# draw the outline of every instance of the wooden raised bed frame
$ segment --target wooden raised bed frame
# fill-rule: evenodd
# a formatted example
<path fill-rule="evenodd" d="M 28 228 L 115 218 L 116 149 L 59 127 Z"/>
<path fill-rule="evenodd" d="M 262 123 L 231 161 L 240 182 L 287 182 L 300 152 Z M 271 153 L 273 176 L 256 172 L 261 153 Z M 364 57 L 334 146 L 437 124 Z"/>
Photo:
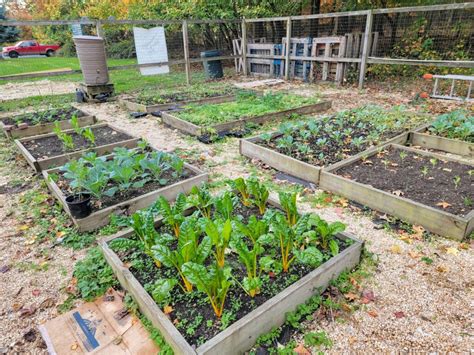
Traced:
<path fill-rule="evenodd" d="M 14 127 L 9 130 L 6 129 L 7 127 L 3 121 L 7 118 L 2 118 L 0 121 L 0 127 L 3 131 L 6 136 L 11 139 L 16 139 L 33 136 L 45 134 L 53 132 L 54 127 L 54 123 L 47 123 L 30 126 L 23 128 Z M 98 122 L 95 116 L 88 115 L 88 114 L 80 110 L 79 110 L 78 122 L 81 127 L 92 125 Z M 58 120 L 59 124 L 62 130 L 72 129 L 72 127 L 69 119 L 67 120 Z"/>
<path fill-rule="evenodd" d="M 151 113 L 152 112 L 166 110 L 178 106 L 178 107 L 190 104 L 197 104 L 201 103 L 206 104 L 215 103 L 213 104 L 221 103 L 230 102 L 235 100 L 235 95 L 227 95 L 223 96 L 217 96 L 194 100 L 179 101 L 170 103 L 159 104 L 151 105 L 147 105 L 138 103 L 131 101 L 131 98 L 122 98 L 118 101 L 130 111 Z"/>
<path fill-rule="evenodd" d="M 317 184 L 320 180 L 321 171 L 325 166 L 318 166 L 307 163 L 276 151 L 262 146 L 258 144 L 263 139 L 259 136 L 255 136 L 247 139 L 240 139 L 240 154 L 252 159 L 257 159 L 261 161 L 275 169 L 306 181 Z M 409 131 L 398 135 L 386 141 L 382 144 L 393 143 L 405 144 L 407 142 L 409 135 Z M 378 146 L 375 146 L 353 156 L 353 158 L 363 156 L 369 152 L 378 150 Z M 274 132 L 272 138 L 273 139 L 282 135 L 282 133 Z M 337 162 L 332 165 L 336 165 L 341 162 Z"/>
<path fill-rule="evenodd" d="M 423 204 L 403 197 L 397 196 L 382 190 L 343 177 L 335 174 L 338 169 L 350 165 L 355 162 L 362 159 L 362 155 L 352 157 L 321 171 L 320 184 L 321 189 L 333 192 L 374 209 L 400 218 L 410 223 L 423 226 L 428 231 L 454 239 L 459 240 L 470 235 L 474 228 L 474 209 L 465 216 L 458 216 Z M 444 160 L 456 162 L 466 165 L 473 165 L 464 161 L 429 152 L 395 144 L 388 144 L 370 152 L 365 152 L 365 158 L 375 154 L 380 150 L 386 149 L 392 147 L 399 150 L 404 150 L 417 154 Z"/>
<path fill-rule="evenodd" d="M 131 136 L 132 138 L 114 143 L 85 149 L 43 159 L 35 159 L 23 144 L 24 142 L 34 140 L 40 139 L 45 137 L 56 136 L 56 133 L 51 133 L 14 140 L 14 142 L 31 167 L 38 172 L 65 164 L 69 160 L 77 158 L 88 152 L 95 152 L 99 155 L 103 155 L 110 154 L 115 147 L 121 147 L 132 148 L 136 147 L 138 142 L 141 139 L 132 136 L 128 133 L 116 127 L 105 123 L 89 126 L 92 128 L 97 128 L 107 126 L 118 132 Z M 65 130 L 66 133 L 74 133 L 74 130 Z"/>
<path fill-rule="evenodd" d="M 322 292 L 328 285 L 330 281 L 338 276 L 341 272 L 354 268 L 359 262 L 363 243 L 347 233 L 339 233 L 338 237 L 343 240 L 352 239 L 353 243 L 341 252 L 299 280 L 240 319 L 196 349 L 189 344 L 138 281 L 108 245 L 111 240 L 130 236 L 134 233 L 131 228 L 101 240 L 100 245 L 105 257 L 121 284 L 133 297 L 142 312 L 161 333 L 176 354 L 204 354 L 208 355 L 233 354 L 243 353 L 252 347 L 259 336 L 268 332 L 274 327 L 280 327 L 285 321 L 285 314 L 296 309 L 297 306 L 304 303 L 317 292 Z M 271 197 L 268 203 L 276 207 L 280 207 L 279 203 Z M 163 223 L 160 218 L 155 222 L 155 226 L 159 226 Z"/>
<path fill-rule="evenodd" d="M 192 171 L 195 175 L 187 179 L 158 189 L 117 204 L 110 206 L 98 211 L 94 212 L 85 218 L 77 219 L 72 216 L 65 200 L 66 197 L 56 183 L 50 178 L 50 174 L 58 172 L 60 168 L 46 170 L 42 172 L 44 178 L 50 190 L 54 196 L 60 203 L 65 211 L 70 217 L 80 232 L 91 231 L 107 225 L 112 214 L 128 215 L 138 210 L 148 207 L 156 201 L 159 196 L 162 196 L 169 200 L 174 200 L 179 193 L 189 193 L 193 186 L 201 184 L 208 181 L 208 174 L 189 164 L 185 163 L 184 167 Z"/>
<path fill-rule="evenodd" d="M 251 117 L 243 117 L 239 119 L 207 127 L 199 126 L 179 118 L 167 112 L 162 112 L 162 116 L 161 118 L 162 122 L 185 133 L 199 137 L 210 131 L 214 131 L 219 133 L 238 128 L 244 128 L 246 123 L 262 124 L 269 121 L 280 119 L 292 114 L 307 114 L 321 112 L 329 109 L 332 105 L 332 101 L 322 101 L 318 103 L 307 105 L 287 110 L 265 114 L 263 115 Z"/>
<path fill-rule="evenodd" d="M 474 143 L 471 143 L 460 140 L 441 137 L 427 133 L 430 123 L 414 131 L 411 136 L 411 144 L 414 146 L 420 146 L 425 148 L 437 150 L 446 152 L 469 158 L 474 160 Z"/>

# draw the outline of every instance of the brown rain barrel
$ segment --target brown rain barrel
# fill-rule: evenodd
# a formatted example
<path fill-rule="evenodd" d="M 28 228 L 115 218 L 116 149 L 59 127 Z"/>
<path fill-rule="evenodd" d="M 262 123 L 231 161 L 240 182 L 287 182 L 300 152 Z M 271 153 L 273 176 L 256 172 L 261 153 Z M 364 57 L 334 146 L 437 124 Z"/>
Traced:
<path fill-rule="evenodd" d="M 109 81 L 104 40 L 100 37 L 92 36 L 74 36 L 73 38 L 83 75 L 84 81 L 86 85 L 100 85 L 107 84 Z"/>

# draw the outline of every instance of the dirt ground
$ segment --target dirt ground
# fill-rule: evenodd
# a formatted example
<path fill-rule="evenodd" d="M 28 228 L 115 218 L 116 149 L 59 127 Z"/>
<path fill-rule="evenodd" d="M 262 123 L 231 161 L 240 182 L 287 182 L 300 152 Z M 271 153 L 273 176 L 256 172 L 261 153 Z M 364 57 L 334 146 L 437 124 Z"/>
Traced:
<path fill-rule="evenodd" d="M 373 291 L 374 299 L 351 314 L 343 321 L 307 321 L 308 329 L 325 330 L 335 345 L 327 352 L 337 354 L 344 352 L 385 352 L 411 351 L 468 353 L 474 351 L 473 291 L 474 285 L 474 245 L 468 242 L 462 243 L 434 237 L 431 241 L 403 238 L 396 232 L 379 228 L 367 215 L 353 212 L 349 207 L 318 207 L 313 203 L 301 202 L 302 209 L 312 211 L 330 220 L 341 220 L 348 225 L 348 231 L 365 242 L 369 252 L 374 253 L 378 261 L 375 275 L 364 280 L 360 287 Z M 82 257 L 84 253 L 50 245 L 31 246 L 24 236 L 22 226 L 16 221 L 18 201 L 26 190 L 20 192 L 2 188 L 0 206 L 1 249 L 0 264 L 0 329 L 9 329 L 0 333 L 0 353 L 12 351 L 35 353 L 45 352 L 38 338 L 31 342 L 24 339 L 24 333 L 57 314 L 56 306 L 66 299 L 64 288 L 68 285 L 75 260 Z M 81 109 L 97 116 L 99 120 L 113 124 L 132 134 L 143 137 L 156 148 L 169 151 L 179 148 L 190 153 L 210 174 L 211 180 L 248 175 L 256 171 L 260 174 L 270 174 L 270 170 L 262 171 L 238 154 L 238 139 L 229 139 L 224 143 L 206 145 L 162 125 L 152 116 L 134 120 L 118 103 L 80 104 Z M 337 88 L 333 86 L 312 86 L 296 83 L 281 85 L 277 88 L 310 95 L 317 92 L 333 102 L 332 112 L 371 103 L 387 106 L 406 104 L 414 97 L 416 88 L 387 92 L 372 88 L 359 92 L 353 88 Z M 39 190 L 46 191 L 38 179 L 34 179 L 24 163 L 20 160 L 5 161 L 0 167 L 0 187 L 19 179 Z M 420 108 L 435 113 L 443 112 L 459 104 L 445 101 L 434 102 L 429 101 Z M 11 151 L 5 141 L 2 147 L 2 163 Z M 53 299 L 51 307 L 40 307 L 47 298 Z M 11 170 L 13 166 L 24 173 L 12 177 Z M 32 314 L 24 314 L 31 304 L 37 309 Z M 428 264 L 421 258 L 430 258 L 433 262 Z M 24 268 L 17 265 L 36 265 Z M 48 268 L 40 268 L 47 261 Z"/>

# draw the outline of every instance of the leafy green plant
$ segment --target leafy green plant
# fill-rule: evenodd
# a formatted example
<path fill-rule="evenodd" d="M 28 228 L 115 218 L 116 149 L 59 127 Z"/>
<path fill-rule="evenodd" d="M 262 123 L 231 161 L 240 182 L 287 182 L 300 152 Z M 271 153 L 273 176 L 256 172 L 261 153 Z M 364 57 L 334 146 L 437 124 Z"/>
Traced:
<path fill-rule="evenodd" d="M 87 127 L 82 129 L 82 135 L 93 147 L 95 144 L 95 136 L 92 129 L 89 127 Z"/>
<path fill-rule="evenodd" d="M 229 183 L 231 187 L 239 192 L 241 201 L 244 206 L 248 207 L 252 205 L 251 196 L 251 195 L 246 182 L 243 178 L 239 177 L 234 180 L 230 181 Z"/>
<path fill-rule="evenodd" d="M 211 249 L 211 239 L 206 236 L 199 243 L 199 231 L 196 232 L 197 220 L 193 218 L 184 221 L 181 225 L 180 232 L 178 238 L 178 244 L 177 248 L 173 250 L 164 244 L 157 244 L 152 247 L 153 256 L 162 262 L 165 266 L 175 268 L 182 280 L 184 286 L 181 286 L 185 292 L 191 292 L 193 288 L 191 284 L 183 273 L 182 267 L 185 263 L 192 262 L 202 265 L 210 253 Z"/>
<path fill-rule="evenodd" d="M 283 210 L 285 211 L 287 219 L 288 224 L 291 226 L 295 225 L 299 217 L 299 213 L 298 213 L 296 205 L 297 195 L 296 193 L 292 193 L 280 192 L 279 195 L 279 200 Z"/>
<path fill-rule="evenodd" d="M 156 208 L 158 212 L 163 218 L 164 223 L 171 227 L 173 230 L 175 237 L 179 237 L 180 233 L 180 224 L 184 221 L 185 217 L 183 213 L 186 206 L 187 200 L 186 196 L 184 194 L 180 193 L 177 197 L 173 206 L 167 199 L 162 196 L 159 197 L 155 204 L 155 208 Z"/>
<path fill-rule="evenodd" d="M 73 150 L 75 146 L 74 143 L 72 136 L 62 131 L 59 121 L 55 121 L 53 130 L 54 132 L 62 143 L 66 151 L 67 150 Z"/>
<path fill-rule="evenodd" d="M 211 219 L 207 219 L 205 225 L 205 233 L 210 239 L 212 243 L 213 247 L 213 253 L 215 257 L 218 267 L 222 268 L 225 264 L 225 254 L 231 240 L 232 232 L 232 225 L 230 220 L 228 219 L 224 221 L 220 220 L 212 221 Z"/>
<path fill-rule="evenodd" d="M 247 274 L 242 283 L 244 289 L 250 297 L 255 297 L 255 295 L 259 294 L 262 282 L 259 276 L 260 272 L 260 269 L 258 261 L 258 256 L 263 252 L 263 248 L 257 238 L 253 244 L 253 247 L 249 249 L 249 247 L 244 243 L 242 239 L 235 238 L 232 243 L 231 246 L 233 249 L 239 256 L 240 261 L 244 264 Z"/>
<path fill-rule="evenodd" d="M 269 193 L 268 189 L 255 178 L 249 178 L 247 181 L 248 190 L 250 193 L 255 204 L 259 209 L 261 215 L 265 214 L 267 202 L 269 197 Z"/>
<path fill-rule="evenodd" d="M 193 186 L 189 195 L 188 196 L 188 204 L 193 207 L 197 208 L 201 213 L 203 217 L 207 218 L 211 218 L 211 210 L 214 203 L 214 200 L 209 192 L 207 186 L 199 188 L 198 186 Z"/>
<path fill-rule="evenodd" d="M 342 222 L 338 222 L 329 223 L 325 220 L 319 217 L 318 215 L 312 214 L 309 218 L 310 225 L 314 227 L 318 234 L 319 243 L 324 251 L 330 248 L 333 255 L 338 254 L 338 248 L 337 244 L 334 239 L 337 234 L 344 231 L 346 227 Z"/>
<path fill-rule="evenodd" d="M 196 286 L 199 291 L 206 293 L 213 309 L 217 317 L 221 318 L 224 308 L 224 306 L 228 291 L 233 282 L 231 278 L 231 269 L 228 267 L 221 268 L 216 264 L 209 267 L 191 262 L 187 262 L 182 267 L 182 271 L 185 276 L 192 284 Z"/>

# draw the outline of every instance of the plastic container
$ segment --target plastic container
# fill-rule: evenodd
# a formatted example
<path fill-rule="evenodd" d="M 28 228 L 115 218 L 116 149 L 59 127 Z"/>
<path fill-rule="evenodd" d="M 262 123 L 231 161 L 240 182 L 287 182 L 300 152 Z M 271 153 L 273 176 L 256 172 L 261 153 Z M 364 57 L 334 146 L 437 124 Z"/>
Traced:
<path fill-rule="evenodd" d="M 222 62 L 219 60 L 212 60 L 208 61 L 204 61 L 203 64 L 206 76 L 206 78 L 211 79 L 223 78 L 223 73 Z M 217 50 L 210 50 L 208 51 L 200 52 L 201 58 L 208 58 L 217 57 L 221 56 L 221 53 Z"/>
<path fill-rule="evenodd" d="M 91 214 L 92 210 L 90 203 L 91 198 L 90 194 L 83 193 L 76 194 L 67 196 L 65 200 L 70 212 L 73 217 L 78 219 L 87 217 Z"/>
<path fill-rule="evenodd" d="M 85 85 L 103 85 L 109 83 L 109 76 L 107 66 L 107 61 L 104 38 L 93 36 L 74 36 L 73 38 L 75 45 L 81 68 L 83 75 Z"/>

